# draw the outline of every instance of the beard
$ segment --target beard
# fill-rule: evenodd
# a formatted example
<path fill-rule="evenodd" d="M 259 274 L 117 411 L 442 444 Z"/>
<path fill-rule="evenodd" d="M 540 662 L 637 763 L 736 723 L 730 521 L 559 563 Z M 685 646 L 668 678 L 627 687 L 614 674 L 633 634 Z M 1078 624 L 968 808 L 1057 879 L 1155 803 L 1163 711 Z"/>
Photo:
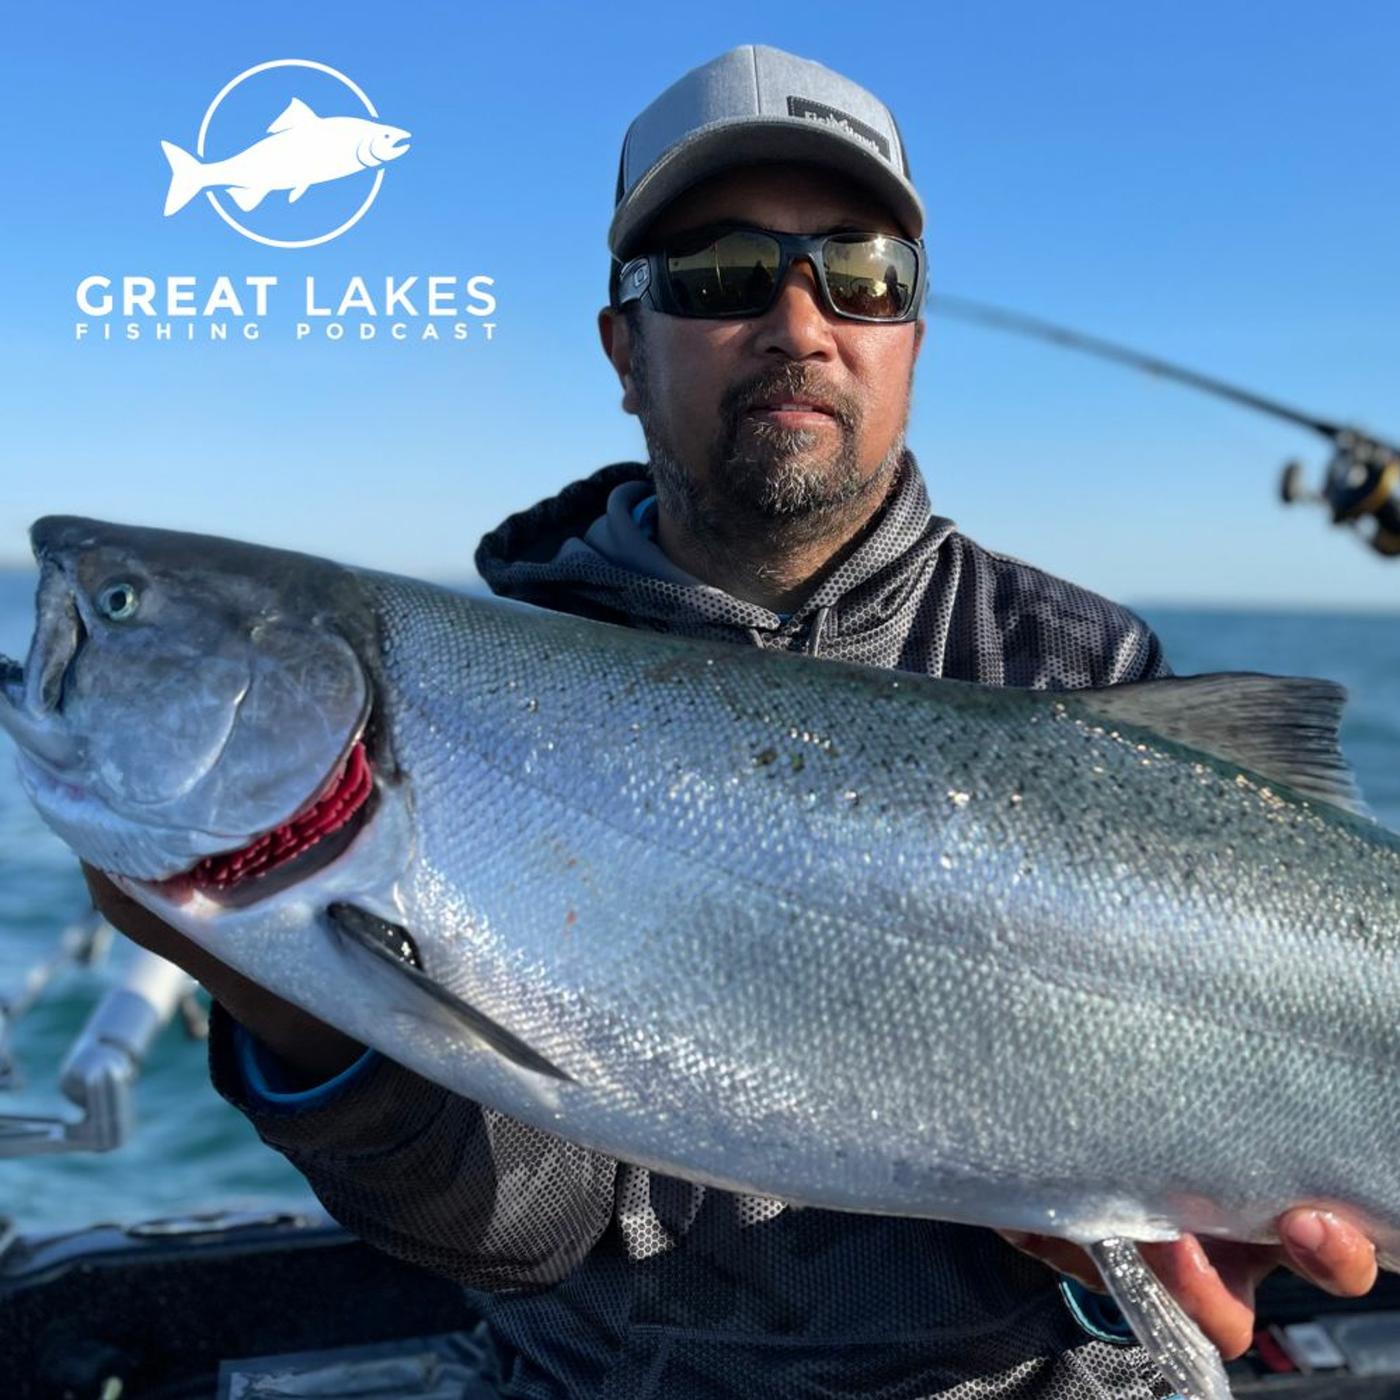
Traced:
<path fill-rule="evenodd" d="M 862 472 L 858 452 L 861 405 L 853 396 L 837 393 L 799 365 L 751 377 L 728 390 L 719 404 L 718 430 L 708 447 L 702 473 L 686 468 L 657 420 L 646 377 L 645 354 L 634 351 L 632 372 L 640 404 L 639 414 L 660 506 L 692 539 L 735 544 L 771 541 L 792 545 L 818 540 L 836 530 L 851 517 L 867 511 L 872 497 L 883 498 L 905 454 L 903 426 L 874 472 Z M 832 409 L 833 424 L 815 429 L 787 429 L 756 419 L 747 410 L 756 403 L 815 396 Z"/>

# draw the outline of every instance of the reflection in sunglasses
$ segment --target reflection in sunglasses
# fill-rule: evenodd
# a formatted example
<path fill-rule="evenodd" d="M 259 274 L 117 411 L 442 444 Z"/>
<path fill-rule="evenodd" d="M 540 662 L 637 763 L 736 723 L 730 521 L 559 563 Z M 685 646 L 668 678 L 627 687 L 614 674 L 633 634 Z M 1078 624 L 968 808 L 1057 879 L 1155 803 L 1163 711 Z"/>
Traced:
<path fill-rule="evenodd" d="M 811 258 L 825 307 L 834 314 L 876 321 L 909 320 L 920 282 L 920 246 L 886 234 L 835 233 L 827 235 L 798 235 L 751 228 L 730 228 L 692 234 L 653 256 L 657 282 L 651 293 L 662 296 L 658 309 L 691 316 L 750 316 L 763 314 L 772 303 L 778 286 L 795 258 Z"/>

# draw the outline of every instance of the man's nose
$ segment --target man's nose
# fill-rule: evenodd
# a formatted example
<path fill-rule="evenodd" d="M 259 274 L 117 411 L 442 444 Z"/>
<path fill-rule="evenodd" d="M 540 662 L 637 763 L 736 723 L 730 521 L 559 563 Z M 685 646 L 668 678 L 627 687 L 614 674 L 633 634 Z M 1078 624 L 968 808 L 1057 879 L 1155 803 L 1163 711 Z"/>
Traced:
<path fill-rule="evenodd" d="M 796 258 L 790 266 L 773 302 L 760 319 L 757 328 L 757 348 L 760 353 L 779 354 L 790 359 L 829 358 L 836 353 L 832 322 L 826 311 L 814 271 L 808 258 Z"/>

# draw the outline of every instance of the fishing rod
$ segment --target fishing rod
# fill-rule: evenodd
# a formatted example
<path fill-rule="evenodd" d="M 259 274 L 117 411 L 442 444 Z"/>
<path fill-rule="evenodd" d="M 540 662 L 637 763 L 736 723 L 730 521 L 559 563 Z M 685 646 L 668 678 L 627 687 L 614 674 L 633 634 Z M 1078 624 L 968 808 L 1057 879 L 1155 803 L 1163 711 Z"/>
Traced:
<path fill-rule="evenodd" d="M 1174 381 L 1312 431 L 1330 442 L 1333 452 L 1318 492 L 1306 488 L 1303 465 L 1295 460 L 1284 465 L 1279 493 L 1286 504 L 1315 503 L 1330 509 L 1334 524 L 1345 524 L 1356 530 L 1374 551 L 1386 557 L 1400 557 L 1400 448 L 1352 427 L 1322 419 L 1256 393 L 1119 344 L 972 299 L 945 295 L 930 296 L 930 309 L 937 314 L 1029 336 L 1123 364 Z"/>

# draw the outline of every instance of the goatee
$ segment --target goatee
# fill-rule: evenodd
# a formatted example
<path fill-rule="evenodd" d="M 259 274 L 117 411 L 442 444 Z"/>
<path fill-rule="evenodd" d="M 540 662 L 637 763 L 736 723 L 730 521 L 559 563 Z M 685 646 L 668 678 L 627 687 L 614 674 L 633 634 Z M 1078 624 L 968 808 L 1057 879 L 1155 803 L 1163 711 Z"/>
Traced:
<path fill-rule="evenodd" d="M 862 474 L 857 453 L 860 404 L 850 396 L 833 391 L 798 366 L 754 377 L 728 390 L 719 407 L 719 429 L 702 483 L 683 467 L 657 430 L 645 399 L 640 416 L 662 510 L 693 539 L 742 546 L 766 540 L 790 546 L 812 542 L 838 531 L 854 516 L 868 514 L 871 499 L 884 496 L 904 454 L 903 431 L 872 474 Z M 759 419 L 749 409 L 759 403 L 813 398 L 830 409 L 831 423 L 809 429 L 787 429 Z"/>

